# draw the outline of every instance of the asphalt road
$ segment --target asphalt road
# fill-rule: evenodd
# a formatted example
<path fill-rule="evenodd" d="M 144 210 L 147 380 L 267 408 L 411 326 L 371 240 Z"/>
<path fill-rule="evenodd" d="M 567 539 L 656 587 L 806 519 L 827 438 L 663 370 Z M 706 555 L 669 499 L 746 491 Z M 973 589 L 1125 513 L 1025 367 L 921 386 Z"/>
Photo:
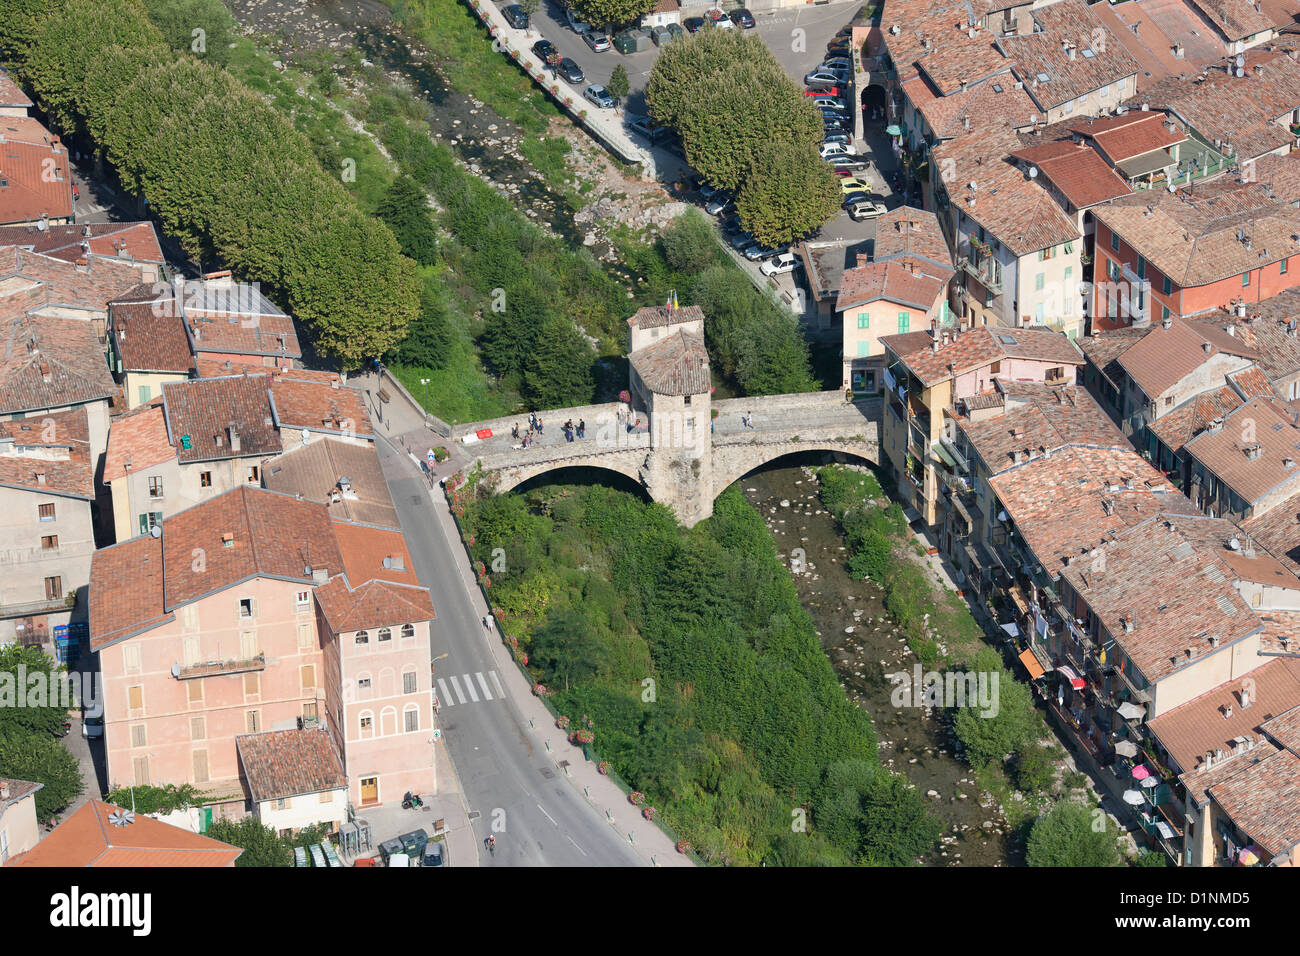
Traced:
<path fill-rule="evenodd" d="M 430 590 L 437 617 L 431 632 L 436 681 L 442 679 L 440 726 L 470 813 L 480 814 L 473 822 L 480 843 L 490 833 L 494 814 L 505 812 L 505 831 L 498 833 L 495 854 L 480 853 L 481 866 L 636 866 L 645 864 L 555 769 L 552 759 L 537 749 L 512 698 L 493 694 L 500 689 L 488 645 L 488 637 L 472 604 L 456 560 L 460 542 L 448 539 L 434 514 L 423 477 L 405 453 L 377 435 L 377 448 L 417 576 Z"/>

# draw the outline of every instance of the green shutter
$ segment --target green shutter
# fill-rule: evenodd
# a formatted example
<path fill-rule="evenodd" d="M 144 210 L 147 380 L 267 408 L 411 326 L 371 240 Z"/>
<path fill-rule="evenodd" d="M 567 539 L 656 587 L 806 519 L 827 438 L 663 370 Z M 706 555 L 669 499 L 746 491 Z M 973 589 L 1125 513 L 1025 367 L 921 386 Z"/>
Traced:
<path fill-rule="evenodd" d="M 869 313 L 865 312 L 860 312 L 857 317 L 858 329 L 869 329 Z"/>
<path fill-rule="evenodd" d="M 148 519 L 149 517 L 147 513 L 139 515 L 139 531 L 140 535 L 145 535 L 149 533 L 149 523 Z"/>
<path fill-rule="evenodd" d="M 900 312 L 898 315 L 898 332 L 901 334 L 909 331 L 909 323 L 910 317 L 908 312 Z"/>

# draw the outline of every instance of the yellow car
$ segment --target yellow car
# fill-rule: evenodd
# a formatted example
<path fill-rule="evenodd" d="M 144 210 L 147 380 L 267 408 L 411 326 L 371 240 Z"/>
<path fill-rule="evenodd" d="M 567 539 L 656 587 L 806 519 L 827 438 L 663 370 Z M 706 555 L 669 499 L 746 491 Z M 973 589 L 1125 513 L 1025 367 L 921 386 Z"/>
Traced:
<path fill-rule="evenodd" d="M 866 180 L 856 177 L 851 177 L 841 180 L 842 194 L 847 195 L 856 192 L 872 193 L 871 185 Z"/>

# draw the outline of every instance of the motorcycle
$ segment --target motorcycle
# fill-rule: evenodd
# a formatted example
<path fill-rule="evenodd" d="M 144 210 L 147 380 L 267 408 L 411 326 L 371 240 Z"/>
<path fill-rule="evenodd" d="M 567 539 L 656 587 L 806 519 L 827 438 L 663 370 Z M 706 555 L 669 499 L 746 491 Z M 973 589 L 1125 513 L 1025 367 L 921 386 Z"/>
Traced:
<path fill-rule="evenodd" d="M 408 791 L 403 798 L 402 805 L 403 809 L 419 809 L 423 808 L 424 804 L 419 795 Z"/>

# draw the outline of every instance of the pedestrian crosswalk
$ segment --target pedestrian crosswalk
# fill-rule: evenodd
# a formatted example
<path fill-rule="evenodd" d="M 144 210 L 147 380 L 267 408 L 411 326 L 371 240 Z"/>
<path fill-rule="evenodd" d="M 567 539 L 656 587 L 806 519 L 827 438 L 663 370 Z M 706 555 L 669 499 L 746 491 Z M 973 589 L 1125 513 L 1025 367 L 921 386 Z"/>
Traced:
<path fill-rule="evenodd" d="M 452 706 L 499 700 L 505 698 L 505 692 L 497 672 L 493 670 L 486 673 L 480 671 L 472 674 L 452 675 L 445 678 L 436 678 L 439 706 Z"/>

